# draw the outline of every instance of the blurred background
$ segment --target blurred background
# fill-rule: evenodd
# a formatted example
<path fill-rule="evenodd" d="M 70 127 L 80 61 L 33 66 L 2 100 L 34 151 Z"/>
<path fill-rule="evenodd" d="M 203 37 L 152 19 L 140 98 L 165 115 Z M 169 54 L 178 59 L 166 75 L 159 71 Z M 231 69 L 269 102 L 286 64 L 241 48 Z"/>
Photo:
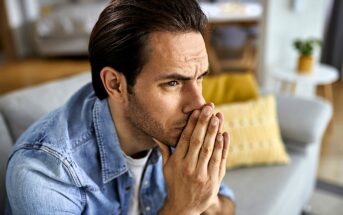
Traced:
<path fill-rule="evenodd" d="M 202 7 L 209 20 L 208 30 L 204 36 L 209 55 L 210 66 L 212 75 L 224 73 L 252 73 L 258 81 L 260 88 L 266 91 L 280 91 L 301 96 L 321 96 L 328 100 L 334 106 L 334 115 L 323 141 L 317 180 L 326 182 L 337 191 L 332 193 L 327 192 L 323 198 L 328 199 L 334 203 L 342 203 L 343 193 L 343 126 L 343 84 L 342 80 L 343 68 L 343 1 L 337 0 L 233 0 L 229 1 L 221 0 L 213 1 L 200 1 Z M 87 57 L 87 48 L 90 33 L 101 11 L 107 4 L 108 0 L 2 0 L 0 4 L 0 96 L 14 90 L 88 71 L 90 69 Z M 314 49 L 314 58 L 316 69 L 325 64 L 330 72 L 324 73 L 315 80 L 311 80 L 311 88 L 302 84 L 303 78 L 298 75 L 287 76 L 295 71 L 298 55 L 293 46 L 294 39 L 315 38 L 321 40 L 322 45 Z M 290 90 L 281 83 L 290 80 L 294 82 Z M 300 84 L 295 90 L 295 84 Z M 314 200 L 318 202 L 323 200 Z"/>
<path fill-rule="evenodd" d="M 200 0 L 204 10 L 209 16 L 209 29 L 211 33 L 207 36 L 211 56 L 215 56 L 210 59 L 214 72 L 237 71 L 251 71 L 258 74 L 257 77 L 261 85 L 266 85 L 269 78 L 268 69 L 271 64 L 281 64 L 295 65 L 297 55 L 291 43 L 297 38 L 305 38 L 310 37 L 322 39 L 324 45 L 319 49 L 315 50 L 315 60 L 335 66 L 341 78 L 342 64 L 342 29 L 338 28 L 342 25 L 342 16 L 339 12 L 342 7 L 340 1 L 328 0 L 321 0 L 314 4 L 307 0 L 283 0 L 279 1 L 271 0 L 214 0 L 210 1 Z M 78 60 L 87 58 L 88 37 L 99 14 L 106 4 L 108 0 L 3 0 L 0 6 L 1 13 L 0 56 L 1 62 L 18 61 L 25 59 L 45 59 L 49 60 L 58 58 Z M 222 4 L 221 8 L 213 8 L 210 4 L 214 2 Z"/>

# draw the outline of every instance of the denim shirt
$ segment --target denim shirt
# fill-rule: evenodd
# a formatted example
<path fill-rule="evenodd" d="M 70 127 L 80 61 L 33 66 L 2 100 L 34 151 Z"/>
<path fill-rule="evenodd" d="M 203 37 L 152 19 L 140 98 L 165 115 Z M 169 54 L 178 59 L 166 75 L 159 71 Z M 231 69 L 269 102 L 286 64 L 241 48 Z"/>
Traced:
<path fill-rule="evenodd" d="M 8 214 L 33 214 L 37 215 L 62 214 L 127 214 L 130 206 L 130 196 L 132 191 L 133 180 L 129 173 L 127 163 L 122 153 L 116 131 L 109 108 L 107 99 L 100 100 L 96 97 L 91 84 L 87 84 L 71 97 L 65 105 L 44 117 L 32 125 L 18 140 L 12 151 L 7 168 L 6 185 L 8 200 Z M 139 200 L 142 214 L 150 215 L 157 214 L 163 205 L 167 194 L 162 168 L 162 159 L 158 148 L 154 148 L 148 159 L 146 168 L 143 174 Z M 222 184 L 219 191 L 220 194 L 232 199 L 233 195 L 232 191 Z"/>

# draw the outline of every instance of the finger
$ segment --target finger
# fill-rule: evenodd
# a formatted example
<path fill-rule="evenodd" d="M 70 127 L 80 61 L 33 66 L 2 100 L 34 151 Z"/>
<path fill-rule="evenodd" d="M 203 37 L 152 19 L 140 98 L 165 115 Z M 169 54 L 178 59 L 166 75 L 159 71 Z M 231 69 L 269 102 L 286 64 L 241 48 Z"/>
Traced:
<path fill-rule="evenodd" d="M 218 117 L 219 121 L 219 126 L 218 131 L 221 132 L 222 131 L 222 127 L 224 119 L 224 115 L 220 112 L 219 112 L 215 115 Z"/>
<path fill-rule="evenodd" d="M 200 174 L 207 175 L 208 166 L 210 158 L 211 158 L 218 130 L 219 123 L 219 119 L 215 116 L 212 116 L 207 131 L 204 142 L 201 148 L 198 160 L 197 169 L 198 169 Z"/>
<path fill-rule="evenodd" d="M 169 147 L 161 142 L 154 138 L 153 139 L 157 144 L 160 150 L 162 155 L 163 165 L 164 167 L 165 165 L 169 159 L 170 155 Z"/>
<path fill-rule="evenodd" d="M 189 169 L 191 171 L 195 170 L 198 161 L 200 149 L 204 141 L 205 136 L 209 122 L 213 109 L 210 105 L 206 105 L 202 110 L 199 116 L 197 123 L 191 136 L 189 148 L 185 158 Z"/>
<path fill-rule="evenodd" d="M 207 104 L 205 104 L 211 107 L 213 110 L 215 107 L 214 103 L 210 102 Z"/>
<path fill-rule="evenodd" d="M 216 136 L 216 140 L 214 146 L 213 152 L 208 165 L 208 173 L 210 177 L 211 178 L 218 179 L 220 172 L 220 167 L 222 155 L 223 144 L 224 140 L 223 139 L 223 135 L 218 133 Z"/>
<path fill-rule="evenodd" d="M 175 149 L 174 153 L 176 157 L 184 158 L 188 150 L 191 137 L 192 134 L 197 122 L 198 118 L 200 114 L 200 110 L 194 110 L 189 119 L 186 126 L 183 130 L 177 145 Z"/>
<path fill-rule="evenodd" d="M 224 177 L 226 172 L 226 166 L 228 155 L 230 144 L 230 138 L 227 132 L 224 132 L 223 135 L 224 142 L 223 146 L 222 155 L 220 166 L 220 173 L 219 177 L 221 181 Z"/>

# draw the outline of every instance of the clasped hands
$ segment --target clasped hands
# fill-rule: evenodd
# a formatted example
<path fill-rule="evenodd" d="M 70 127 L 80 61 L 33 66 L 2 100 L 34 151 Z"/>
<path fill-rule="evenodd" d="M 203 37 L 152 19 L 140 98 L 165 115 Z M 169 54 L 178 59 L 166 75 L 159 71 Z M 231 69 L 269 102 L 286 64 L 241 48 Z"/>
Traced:
<path fill-rule="evenodd" d="M 170 153 L 168 146 L 155 139 L 154 140 L 158 145 L 162 154 L 163 166 L 163 172 L 167 187 L 167 196 L 164 205 L 159 214 L 176 214 L 180 215 L 184 214 L 190 215 L 201 214 L 211 208 L 216 207 L 219 203 L 218 193 L 221 182 L 225 174 L 227 155 L 229 147 L 229 137 L 227 132 L 221 133 L 221 129 L 223 120 L 223 116 L 221 113 L 213 114 L 214 105 L 211 103 L 203 106 L 202 110 L 194 110 L 189 119 L 180 137 L 177 145 L 173 154 Z"/>

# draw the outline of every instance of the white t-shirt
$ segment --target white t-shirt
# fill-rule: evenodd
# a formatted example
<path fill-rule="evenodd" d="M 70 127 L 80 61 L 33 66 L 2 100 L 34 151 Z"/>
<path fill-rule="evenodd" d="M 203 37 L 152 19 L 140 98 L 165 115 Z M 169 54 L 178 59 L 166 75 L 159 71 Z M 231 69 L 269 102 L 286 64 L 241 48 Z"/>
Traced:
<path fill-rule="evenodd" d="M 140 185 L 143 174 L 144 168 L 151 152 L 151 149 L 144 158 L 134 159 L 132 157 L 128 156 L 123 152 L 124 157 L 126 158 L 129 169 L 130 172 L 133 178 L 133 191 L 131 194 L 130 206 L 128 215 L 140 215 L 140 207 L 139 203 L 140 195 L 139 190 L 140 192 Z"/>

